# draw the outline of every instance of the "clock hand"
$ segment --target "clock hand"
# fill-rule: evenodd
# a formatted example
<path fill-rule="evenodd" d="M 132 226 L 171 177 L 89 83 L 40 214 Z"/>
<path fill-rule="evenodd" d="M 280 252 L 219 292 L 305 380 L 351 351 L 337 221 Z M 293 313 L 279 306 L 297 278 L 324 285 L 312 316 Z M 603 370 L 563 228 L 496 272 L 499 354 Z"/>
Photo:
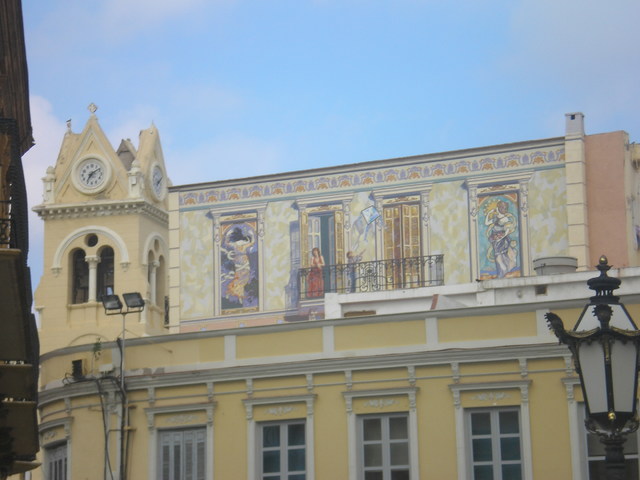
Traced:
<path fill-rule="evenodd" d="M 95 169 L 89 173 L 88 178 L 89 181 L 99 170 L 99 168 L 97 168 Z"/>

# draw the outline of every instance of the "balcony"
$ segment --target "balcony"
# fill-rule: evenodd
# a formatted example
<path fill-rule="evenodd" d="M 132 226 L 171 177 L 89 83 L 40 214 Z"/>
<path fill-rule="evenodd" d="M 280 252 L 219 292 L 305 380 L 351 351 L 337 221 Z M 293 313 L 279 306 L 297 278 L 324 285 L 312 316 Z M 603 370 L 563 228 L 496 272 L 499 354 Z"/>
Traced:
<path fill-rule="evenodd" d="M 28 210 L 24 174 L 20 156 L 23 151 L 20 140 L 18 123 L 14 119 L 0 118 L 0 168 L 4 174 L 0 186 L 0 284 L 4 287 L 0 296 L 0 323 L 2 327 L 0 338 L 0 477 L 21 473 L 36 467 L 35 456 L 39 448 L 36 409 L 39 347 L 34 315 L 31 311 L 32 299 L 30 272 L 27 264 L 28 246 Z"/>
<path fill-rule="evenodd" d="M 396 290 L 442 285 L 444 281 L 444 272 L 443 255 L 430 255 L 425 256 L 363 262 L 347 264 L 326 265 L 322 269 L 306 268 L 300 269 L 298 275 L 298 284 L 301 300 L 307 300 L 323 298 L 325 293 L 357 293 Z"/>

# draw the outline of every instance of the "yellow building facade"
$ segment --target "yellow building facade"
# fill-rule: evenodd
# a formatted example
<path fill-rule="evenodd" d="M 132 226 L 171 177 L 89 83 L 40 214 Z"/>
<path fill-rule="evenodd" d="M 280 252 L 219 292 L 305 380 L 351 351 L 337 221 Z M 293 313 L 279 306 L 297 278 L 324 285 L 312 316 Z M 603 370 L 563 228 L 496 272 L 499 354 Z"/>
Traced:
<path fill-rule="evenodd" d="M 45 179 L 45 201 L 35 209 L 45 219 L 46 269 L 36 295 L 44 348 L 39 403 L 43 466 L 37 477 L 55 480 L 78 478 L 358 480 L 451 479 L 598 479 L 602 456 L 582 426 L 582 395 L 569 352 L 548 330 L 544 316 L 551 309 L 572 325 L 591 294 L 585 285 L 600 254 L 606 253 L 623 281 L 620 296 L 634 318 L 640 318 L 640 269 L 638 265 L 635 200 L 640 154 L 623 132 L 585 136 L 582 114 L 568 114 L 565 137 L 223 182 L 155 189 L 154 172 L 159 167 L 164 188 L 168 185 L 155 127 L 142 132 L 138 149 L 127 140 L 114 152 L 101 131 L 93 112 L 82 134 L 67 133 L 56 165 Z M 102 308 L 100 294 L 140 291 L 147 302 L 144 312 L 108 317 Z M 97 167 L 105 172 L 98 187 L 81 183 Z M 628 442 L 629 464 L 638 471 L 635 441 Z M 98 267 L 104 260 L 114 268 L 111 277 Z M 610 192 L 606 205 L 597 189 Z M 87 270 L 88 283 L 77 282 Z"/>

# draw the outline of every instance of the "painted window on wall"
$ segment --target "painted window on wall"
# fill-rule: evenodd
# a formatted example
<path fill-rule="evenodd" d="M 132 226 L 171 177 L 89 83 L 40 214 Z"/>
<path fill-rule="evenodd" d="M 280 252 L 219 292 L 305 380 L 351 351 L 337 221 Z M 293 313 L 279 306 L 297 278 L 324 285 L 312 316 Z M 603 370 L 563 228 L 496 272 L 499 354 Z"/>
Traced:
<path fill-rule="evenodd" d="M 479 278 L 483 280 L 487 279 L 511 277 L 518 277 L 522 275 L 521 244 L 518 205 L 518 192 L 503 192 L 498 194 L 478 195 L 478 244 L 479 266 Z"/>
<path fill-rule="evenodd" d="M 221 225 L 222 237 L 220 252 L 221 277 L 220 281 L 221 287 L 221 304 L 223 313 L 238 313 L 257 310 L 259 305 L 259 287 L 257 225 L 255 220 L 247 220 L 240 222 L 228 223 Z"/>

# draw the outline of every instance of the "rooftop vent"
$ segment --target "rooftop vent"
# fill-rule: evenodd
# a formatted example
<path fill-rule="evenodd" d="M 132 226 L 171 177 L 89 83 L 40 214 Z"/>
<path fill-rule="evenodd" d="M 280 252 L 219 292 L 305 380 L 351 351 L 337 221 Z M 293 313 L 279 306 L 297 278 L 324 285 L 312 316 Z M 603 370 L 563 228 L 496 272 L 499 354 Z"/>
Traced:
<path fill-rule="evenodd" d="M 577 267 L 577 259 L 573 257 L 563 256 L 554 256 L 550 257 L 544 257 L 533 260 L 533 266 L 537 275 L 548 275 L 568 273 L 572 273 L 576 271 Z"/>

